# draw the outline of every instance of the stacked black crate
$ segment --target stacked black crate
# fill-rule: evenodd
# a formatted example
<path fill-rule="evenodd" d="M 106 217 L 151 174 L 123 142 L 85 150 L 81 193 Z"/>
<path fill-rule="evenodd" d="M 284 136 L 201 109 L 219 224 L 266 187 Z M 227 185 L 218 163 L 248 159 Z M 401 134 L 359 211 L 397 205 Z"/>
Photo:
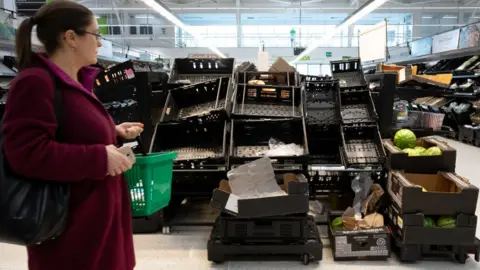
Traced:
<path fill-rule="evenodd" d="M 253 199 L 239 200 L 235 203 L 236 199 L 226 181 L 214 192 L 211 205 L 224 211 L 217 219 L 208 242 L 208 256 L 210 261 L 220 262 L 232 257 L 244 255 L 297 255 L 306 265 L 312 260 L 316 261 L 321 260 L 323 246 L 313 218 L 308 215 L 308 182 L 302 173 L 307 162 L 308 146 L 306 138 L 299 75 L 295 72 L 264 72 L 240 71 L 235 74 L 230 140 L 229 159 L 229 167 L 232 169 L 260 158 L 265 155 L 269 156 L 279 185 L 287 187 L 284 191 L 289 195 Z M 296 151 L 265 154 L 275 148 L 274 142 L 295 145 Z M 299 180 L 286 183 L 288 177 Z M 283 184 L 280 179 L 284 179 Z"/>
<path fill-rule="evenodd" d="M 137 71 L 132 61 L 127 61 L 103 70 L 97 76 L 94 90 L 97 97 L 104 105 L 112 117 L 115 123 L 119 124 L 123 122 L 142 122 L 144 125 L 144 131 L 141 136 L 144 149 L 135 149 L 136 152 L 147 152 L 150 147 L 150 143 L 152 139 L 154 130 L 154 122 L 152 118 L 152 110 L 158 106 L 162 99 L 157 93 L 161 92 L 168 79 L 168 74 L 161 72 Z"/>
<path fill-rule="evenodd" d="M 336 110 L 340 125 L 339 131 L 340 135 L 340 158 L 346 170 L 341 174 L 347 179 L 351 180 L 359 173 L 368 172 L 374 181 L 385 188 L 384 167 L 386 157 L 378 127 L 378 118 L 372 98 L 363 74 L 360 58 L 331 62 L 332 75 L 334 79 L 338 81 L 337 102 Z M 334 260 L 379 259 L 386 259 L 390 257 L 390 236 L 387 226 L 351 231 L 329 227 L 329 235 L 332 245 Z M 329 222 L 342 214 L 331 212 L 328 218 Z M 351 185 L 350 181 L 346 185 Z"/>
<path fill-rule="evenodd" d="M 340 120 L 338 116 L 338 97 L 339 87 L 338 80 L 334 80 L 330 77 L 310 76 L 302 76 L 304 110 L 305 114 L 306 132 L 308 143 L 309 156 L 308 169 L 310 192 L 312 199 L 319 199 L 320 196 L 327 195 L 331 197 L 337 195 L 341 196 L 346 193 L 350 185 L 348 181 L 341 181 L 343 167 L 340 151 L 341 142 L 340 131 Z"/>
<path fill-rule="evenodd" d="M 477 219 L 475 215 L 479 190 L 466 179 L 455 173 L 456 150 L 435 138 L 423 138 L 418 140 L 425 146 L 430 145 L 437 145 L 442 151 L 441 155 L 435 156 L 411 156 L 393 151 L 394 146 L 390 139 L 383 141 L 389 153 L 389 174 L 387 184 L 387 190 L 392 202 L 387 210 L 389 225 L 393 238 L 393 243 L 400 260 L 409 262 L 421 260 L 428 257 L 446 256 L 454 259 L 464 264 L 469 254 L 473 254 L 476 261 L 479 261 L 480 243 L 476 237 Z"/>
<path fill-rule="evenodd" d="M 222 59 L 175 59 L 169 82 L 170 87 L 177 85 L 174 89 L 169 90 L 159 121 L 155 129 L 152 147 L 153 152 L 173 151 L 178 153 L 178 157 L 174 162 L 172 192 L 172 205 L 180 202 L 186 197 L 211 197 L 212 190 L 217 187 L 220 181 L 226 177 L 227 165 L 227 147 L 228 121 L 230 116 L 234 59 L 230 58 Z"/>
<path fill-rule="evenodd" d="M 260 157 L 266 152 L 277 146 L 276 143 L 285 144 L 295 144 L 299 150 L 295 153 L 282 153 L 270 155 L 276 172 L 302 172 L 307 162 L 308 146 L 306 138 L 300 85 L 298 73 L 294 72 L 237 72 L 235 76 L 235 88 L 232 100 L 233 100 L 229 156 L 229 164 L 231 168 L 247 163 Z"/>

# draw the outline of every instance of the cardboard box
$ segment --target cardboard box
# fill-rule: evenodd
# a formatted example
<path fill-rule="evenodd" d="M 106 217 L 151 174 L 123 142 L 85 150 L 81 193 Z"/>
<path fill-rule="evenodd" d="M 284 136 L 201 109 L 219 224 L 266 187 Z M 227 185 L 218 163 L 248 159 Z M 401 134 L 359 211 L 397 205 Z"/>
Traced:
<path fill-rule="evenodd" d="M 452 228 L 424 227 L 424 219 L 425 215 L 421 213 L 413 214 L 401 214 L 397 207 L 392 203 L 388 209 L 388 220 L 392 233 L 404 244 L 435 245 L 453 245 L 474 244 L 476 239 L 475 235 L 476 233 L 477 217 L 474 215 L 466 215 L 460 214 L 456 216 L 456 227 Z M 433 216 L 434 222 L 437 216 Z"/>
<path fill-rule="evenodd" d="M 329 237 L 332 249 L 334 260 L 346 260 L 369 259 L 383 260 L 389 258 L 391 253 L 390 236 L 390 232 L 386 226 L 375 228 L 359 230 L 354 231 L 350 230 L 334 229 L 329 225 L 328 228 Z M 328 215 L 328 223 L 331 224 L 331 221 L 339 216 L 332 216 Z"/>
<path fill-rule="evenodd" d="M 390 171 L 388 176 L 387 189 L 392 200 L 398 207 L 400 214 L 409 214 L 422 213 L 425 215 L 455 216 L 459 214 L 475 215 L 479 190 L 465 179 L 453 173 L 445 172 L 439 172 L 436 174 L 419 174 L 405 173 L 401 171 Z M 426 189 L 426 191 L 422 191 L 422 187 Z"/>
<path fill-rule="evenodd" d="M 421 138 L 417 140 L 417 145 L 427 149 L 434 146 L 439 147 L 442 151 L 442 155 L 438 156 L 410 156 L 402 151 L 395 148 L 393 141 L 390 139 L 384 139 L 383 143 L 387 152 L 388 158 L 388 168 L 391 170 L 402 170 L 409 173 L 437 173 L 438 171 L 455 172 L 456 162 L 456 150 L 445 143 L 435 138 L 425 137 L 427 138 Z"/>
<path fill-rule="evenodd" d="M 210 204 L 211 207 L 240 218 L 250 218 L 287 215 L 292 214 L 299 214 L 308 213 L 309 209 L 309 202 L 308 181 L 304 175 L 284 174 L 284 183 L 279 187 L 289 195 L 282 196 L 266 197 L 260 198 L 242 199 L 241 195 L 235 195 L 230 192 L 232 192 L 228 181 L 222 180 L 219 187 L 213 191 L 213 195 Z"/>

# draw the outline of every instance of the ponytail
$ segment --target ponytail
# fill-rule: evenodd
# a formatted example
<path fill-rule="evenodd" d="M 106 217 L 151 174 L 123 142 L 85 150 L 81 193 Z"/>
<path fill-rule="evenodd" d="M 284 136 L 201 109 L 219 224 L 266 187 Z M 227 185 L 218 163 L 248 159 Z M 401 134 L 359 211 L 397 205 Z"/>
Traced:
<path fill-rule="evenodd" d="M 32 31 L 35 24 L 35 18 L 31 17 L 24 20 L 20 25 L 16 33 L 16 39 L 15 44 L 17 59 L 18 66 L 19 70 L 22 70 L 29 66 L 30 64 L 32 53 L 32 43 L 31 41 Z"/>

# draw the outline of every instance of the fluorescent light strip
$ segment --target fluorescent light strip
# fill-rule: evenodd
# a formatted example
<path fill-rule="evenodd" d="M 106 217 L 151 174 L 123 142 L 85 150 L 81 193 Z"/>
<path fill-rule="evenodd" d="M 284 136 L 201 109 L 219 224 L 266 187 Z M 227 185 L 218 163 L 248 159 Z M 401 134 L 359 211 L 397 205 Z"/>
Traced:
<path fill-rule="evenodd" d="M 347 18 L 333 30 L 326 34 L 320 41 L 316 42 L 311 46 L 309 47 L 299 55 L 292 61 L 290 63 L 291 66 L 320 46 L 324 43 L 331 39 L 335 34 L 345 29 L 373 11 L 385 3 L 388 0 L 372 0 L 367 3 Z"/>
<path fill-rule="evenodd" d="M 434 17 L 428 16 L 422 16 L 422 19 L 431 19 Z"/>
<path fill-rule="evenodd" d="M 188 33 L 193 37 L 198 40 L 205 40 L 199 34 L 194 31 L 188 26 L 186 25 L 181 21 L 174 15 L 164 7 L 158 3 L 153 0 L 142 0 L 144 3 L 164 17 L 166 19 Z M 217 48 L 207 43 L 209 49 L 222 58 L 226 58 L 226 56 Z"/>
<path fill-rule="evenodd" d="M 442 18 L 447 19 L 456 19 L 459 17 L 455 16 L 445 16 Z"/>

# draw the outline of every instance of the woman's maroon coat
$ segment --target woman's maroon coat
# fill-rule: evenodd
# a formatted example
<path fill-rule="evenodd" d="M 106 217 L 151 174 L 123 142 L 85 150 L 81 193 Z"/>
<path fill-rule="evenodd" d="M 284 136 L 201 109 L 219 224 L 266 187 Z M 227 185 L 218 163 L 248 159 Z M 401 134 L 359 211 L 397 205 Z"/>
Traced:
<path fill-rule="evenodd" d="M 91 68 L 84 68 L 79 74 L 80 84 L 72 80 L 49 60 L 39 55 L 34 55 L 34 66 L 19 73 L 13 81 L 9 90 L 3 127 L 5 137 L 4 146 L 5 154 L 13 170 L 22 175 L 33 178 L 66 182 L 71 183 L 71 196 L 67 229 L 61 237 L 33 247 L 28 247 L 29 269 L 34 270 L 132 270 L 135 264 L 128 188 L 122 176 L 111 177 L 107 176 L 107 157 L 105 145 L 116 144 L 115 125 L 108 113 L 92 92 L 93 83 L 97 72 Z M 57 127 L 53 104 L 55 84 L 62 94 L 63 102 L 62 139 L 65 143 L 59 143 L 54 140 Z M 55 77 L 56 83 L 52 83 L 52 73 Z"/>

